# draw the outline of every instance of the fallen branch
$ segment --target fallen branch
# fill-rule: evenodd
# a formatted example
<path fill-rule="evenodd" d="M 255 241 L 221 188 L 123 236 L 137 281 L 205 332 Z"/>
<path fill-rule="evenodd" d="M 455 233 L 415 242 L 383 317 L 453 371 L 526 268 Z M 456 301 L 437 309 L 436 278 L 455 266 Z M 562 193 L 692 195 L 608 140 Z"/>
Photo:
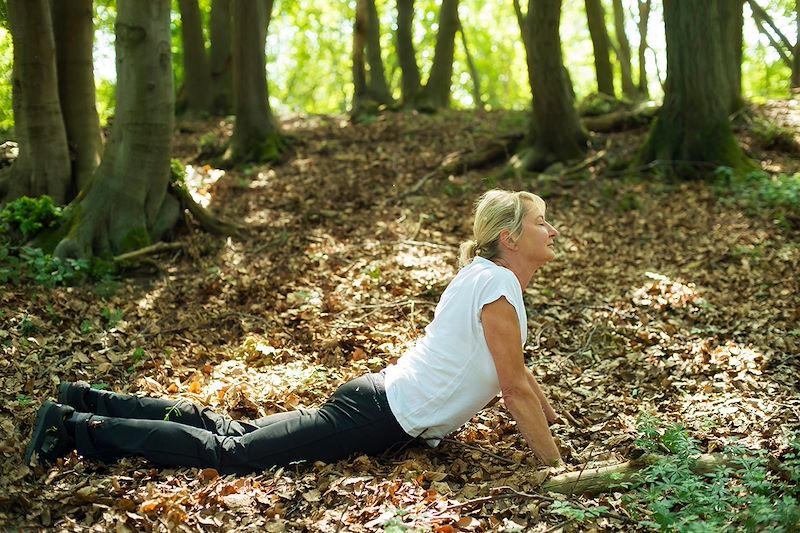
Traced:
<path fill-rule="evenodd" d="M 481 150 L 468 152 L 449 156 L 443 160 L 439 167 L 424 176 L 414 185 L 398 196 L 401 198 L 416 192 L 429 180 L 433 178 L 445 177 L 452 174 L 462 174 L 470 170 L 483 167 L 502 159 L 508 159 L 525 136 L 520 133 L 513 133 L 489 141 L 488 145 Z"/>
<path fill-rule="evenodd" d="M 646 454 L 638 459 L 618 464 L 572 472 L 553 477 L 542 484 L 540 489 L 544 492 L 552 492 L 564 494 L 580 494 L 595 495 L 619 489 L 625 483 L 633 482 L 637 473 L 663 457 L 657 454 Z M 691 469 L 694 473 L 701 474 L 710 472 L 718 467 L 730 464 L 730 457 L 720 454 L 703 454 L 696 459 Z"/>
<path fill-rule="evenodd" d="M 604 132 L 628 129 L 638 127 L 649 123 L 659 110 L 659 106 L 651 104 L 636 107 L 633 109 L 623 109 L 601 115 L 586 117 L 582 118 L 582 122 L 585 128 L 594 132 Z"/>
<path fill-rule="evenodd" d="M 137 259 L 146 255 L 152 255 L 164 252 L 183 248 L 183 243 L 173 243 L 159 242 L 154 244 L 113 257 L 113 262 L 122 262 Z"/>

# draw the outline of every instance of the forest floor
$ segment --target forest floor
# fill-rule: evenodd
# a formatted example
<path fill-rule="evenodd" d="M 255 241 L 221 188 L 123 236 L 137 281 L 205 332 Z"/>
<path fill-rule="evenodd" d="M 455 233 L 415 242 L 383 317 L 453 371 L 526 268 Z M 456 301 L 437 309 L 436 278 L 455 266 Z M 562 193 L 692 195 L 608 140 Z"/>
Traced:
<path fill-rule="evenodd" d="M 193 166 L 186 180 L 215 213 L 251 228 L 242 239 L 210 236 L 191 223 L 174 237 L 183 247 L 98 284 L 72 287 L 3 286 L 0 295 L 0 428 L 0 523 L 5 530 L 190 531 L 485 531 L 628 530 L 642 528 L 626 506 L 623 489 L 596 496 L 560 496 L 581 509 L 606 506 L 614 515 L 564 515 L 547 499 L 508 497 L 511 490 L 534 493 L 547 471 L 532 457 L 501 402 L 487 408 L 437 449 L 411 448 L 391 457 L 359 457 L 333 464 L 299 465 L 244 477 L 222 476 L 208 469 L 157 469 L 137 458 L 106 465 L 73 455 L 53 466 L 24 467 L 22 456 L 40 401 L 54 397 L 58 382 L 82 379 L 116 391 L 194 400 L 235 416 L 253 418 L 302 406 L 318 406 L 345 380 L 389 365 L 422 333 L 446 284 L 456 274 L 457 245 L 470 235 L 472 205 L 479 193 L 493 186 L 537 192 L 548 201 L 548 217 L 558 229 L 557 259 L 541 269 L 525 293 L 529 324 L 527 360 L 564 422 L 553 426 L 567 465 L 557 473 L 625 461 L 635 452 L 643 414 L 684 427 L 706 453 L 733 443 L 780 458 L 800 427 L 800 325 L 800 230 L 725 199 L 706 183 L 681 183 L 613 170 L 633 157 L 646 129 L 592 136 L 593 146 L 607 154 L 584 169 L 563 175 L 545 174 L 493 178 L 495 167 L 427 181 L 413 195 L 408 192 L 443 161 L 484 145 L 495 135 L 521 127 L 523 114 L 448 112 L 437 116 L 389 114 L 355 126 L 342 117 L 297 117 L 282 121 L 294 144 L 286 162 L 222 172 L 193 161 L 199 145 L 223 141 L 231 123 L 183 123 L 176 137 L 175 155 Z M 800 170 L 798 156 L 768 149 L 743 130 L 739 139 L 767 170 L 791 173 Z M 784 124 L 800 123 L 798 101 L 764 107 Z"/>

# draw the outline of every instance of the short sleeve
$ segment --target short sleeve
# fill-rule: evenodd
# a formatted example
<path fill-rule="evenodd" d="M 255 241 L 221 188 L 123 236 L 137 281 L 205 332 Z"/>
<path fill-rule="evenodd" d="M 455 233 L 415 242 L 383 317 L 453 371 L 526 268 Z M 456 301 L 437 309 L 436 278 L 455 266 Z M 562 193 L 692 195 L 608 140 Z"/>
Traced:
<path fill-rule="evenodd" d="M 476 303 L 476 310 L 479 322 L 482 310 L 484 306 L 494 302 L 501 297 L 505 297 L 508 302 L 514 307 L 517 313 L 518 317 L 525 317 L 525 312 L 524 307 L 520 308 L 523 304 L 521 297 L 521 291 L 519 283 L 512 273 L 503 271 L 504 272 L 494 272 L 487 276 L 479 291 Z"/>

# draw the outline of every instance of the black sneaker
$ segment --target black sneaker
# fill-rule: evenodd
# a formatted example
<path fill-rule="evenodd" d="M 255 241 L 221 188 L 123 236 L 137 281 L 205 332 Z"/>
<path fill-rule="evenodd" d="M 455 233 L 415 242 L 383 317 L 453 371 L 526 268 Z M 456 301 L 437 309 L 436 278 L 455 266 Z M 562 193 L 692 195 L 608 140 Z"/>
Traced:
<path fill-rule="evenodd" d="M 26 449 L 24 461 L 26 465 L 30 465 L 35 452 L 42 461 L 53 462 L 59 457 L 66 455 L 73 449 L 74 439 L 70 437 L 65 427 L 64 420 L 73 414 L 75 410 L 70 406 L 45 401 L 38 412 L 29 444 Z"/>
<path fill-rule="evenodd" d="M 63 382 L 58 385 L 58 392 L 57 399 L 58 403 L 70 406 L 79 412 L 92 412 L 85 400 L 85 395 L 87 391 L 91 389 L 89 383 L 84 381 L 72 382 Z"/>

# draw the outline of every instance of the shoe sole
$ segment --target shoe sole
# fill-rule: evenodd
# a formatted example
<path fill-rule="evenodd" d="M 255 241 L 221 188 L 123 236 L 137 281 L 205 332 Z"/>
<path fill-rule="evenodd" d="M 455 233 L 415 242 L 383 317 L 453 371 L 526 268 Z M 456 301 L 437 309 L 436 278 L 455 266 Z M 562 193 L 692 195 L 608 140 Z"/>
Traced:
<path fill-rule="evenodd" d="M 38 410 L 34 429 L 31 436 L 31 440 L 26 449 L 24 462 L 26 466 L 31 466 L 31 460 L 33 455 L 46 436 L 47 427 L 45 429 L 46 413 L 54 403 L 46 401 Z"/>

